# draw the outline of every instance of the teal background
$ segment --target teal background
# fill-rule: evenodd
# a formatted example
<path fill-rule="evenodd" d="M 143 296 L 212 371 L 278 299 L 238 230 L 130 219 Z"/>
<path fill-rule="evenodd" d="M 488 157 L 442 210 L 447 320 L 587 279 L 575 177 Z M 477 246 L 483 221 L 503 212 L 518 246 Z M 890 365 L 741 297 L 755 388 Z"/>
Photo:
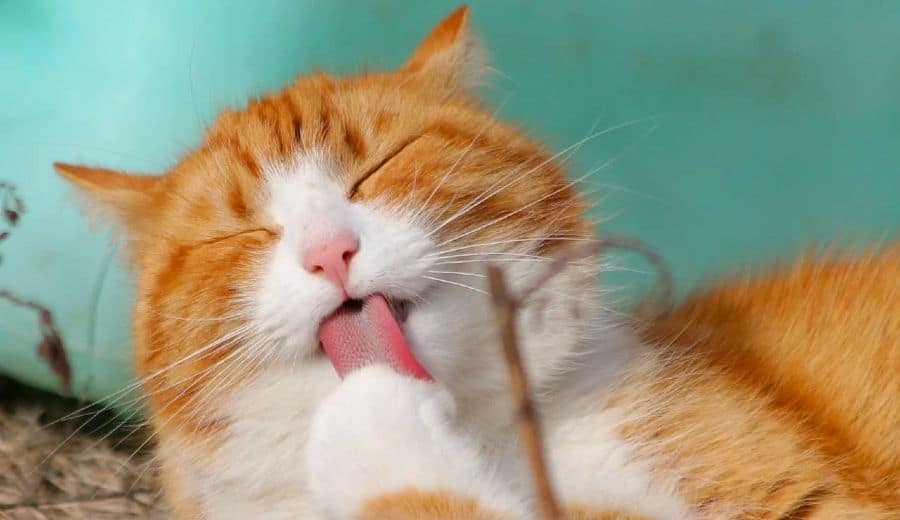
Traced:
<path fill-rule="evenodd" d="M 530 2 L 472 1 L 473 19 L 499 71 L 485 94 L 503 107 L 501 112 L 556 148 L 573 143 L 592 129 L 649 118 L 585 144 L 571 162 L 576 173 L 618 158 L 591 179 L 605 229 L 637 236 L 663 251 L 682 291 L 701 279 L 757 261 L 789 257 L 814 240 L 858 244 L 896 238 L 900 221 L 900 2 L 761 1 L 750 3 L 691 0 Z M 53 308 L 75 368 L 75 394 L 96 398 L 110 393 L 130 377 L 129 334 L 130 279 L 104 233 L 89 229 L 65 186 L 50 170 L 51 161 L 84 162 L 144 172 L 162 172 L 198 142 L 202 130 L 223 106 L 240 106 L 248 96 L 270 91 L 315 68 L 344 72 L 398 65 L 430 27 L 455 6 L 454 2 L 377 1 L 175 0 L 0 0 L 0 178 L 16 183 L 29 209 L 11 239 L 1 245 L 0 285 Z M 0 302 L 0 370 L 42 387 L 56 388 L 53 378 L 34 353 L 38 337 L 35 316 Z M 637 274 L 615 279 L 616 284 L 644 286 L 650 277 Z"/>

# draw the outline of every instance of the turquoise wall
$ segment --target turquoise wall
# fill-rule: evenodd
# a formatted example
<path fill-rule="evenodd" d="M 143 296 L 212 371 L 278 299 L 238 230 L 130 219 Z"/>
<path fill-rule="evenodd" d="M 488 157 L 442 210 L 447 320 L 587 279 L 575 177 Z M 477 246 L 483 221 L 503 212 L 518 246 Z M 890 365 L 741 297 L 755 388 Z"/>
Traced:
<path fill-rule="evenodd" d="M 761 259 L 789 256 L 813 240 L 859 243 L 898 236 L 900 214 L 900 2 L 764 1 L 745 3 L 693 0 L 528 2 L 489 0 L 472 3 L 474 21 L 491 53 L 498 73 L 486 95 L 503 104 L 502 115 L 517 121 L 555 147 L 567 146 L 590 131 L 651 117 L 585 144 L 572 162 L 576 172 L 619 158 L 591 179 L 605 229 L 637 236 L 663 251 L 682 290 L 698 280 Z M 297 74 L 317 68 L 344 71 L 398 65 L 428 29 L 455 6 L 454 2 L 377 1 L 169 0 L 0 0 L 0 178 L 16 184 L 29 209 L 9 239 L 0 244 L 0 285 L 52 308 L 75 366 L 75 394 L 99 397 L 119 387 L 129 376 L 129 277 L 103 234 L 87 228 L 64 184 L 51 173 L 51 161 L 86 162 L 139 171 L 162 172 L 199 141 L 200 133 L 221 107 L 240 105 L 247 96 L 279 88 Z M 39 337 L 34 316 L 0 301 L 0 370 L 35 384 L 55 389 L 55 381 L 33 352 Z M 614 279 L 617 284 L 647 285 L 650 276 L 634 274 Z"/>

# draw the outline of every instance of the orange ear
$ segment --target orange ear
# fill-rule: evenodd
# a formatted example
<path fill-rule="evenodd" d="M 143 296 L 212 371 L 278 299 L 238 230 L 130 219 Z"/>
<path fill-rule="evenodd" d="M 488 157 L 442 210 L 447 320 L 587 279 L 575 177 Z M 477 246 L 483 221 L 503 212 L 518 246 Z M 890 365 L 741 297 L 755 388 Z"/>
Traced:
<path fill-rule="evenodd" d="M 88 200 L 92 209 L 105 213 L 113 213 L 130 231 L 134 231 L 138 221 L 145 217 L 145 213 L 150 209 L 151 196 L 160 181 L 160 177 L 155 176 L 124 173 L 106 169 L 59 163 L 54 163 L 54 167 L 59 174 L 76 186 Z"/>
<path fill-rule="evenodd" d="M 445 85 L 466 87 L 478 82 L 479 77 L 486 67 L 484 52 L 471 33 L 469 23 L 469 8 L 464 5 L 455 10 L 435 27 L 432 31 L 420 44 L 403 68 L 404 71 L 417 74 Z"/>

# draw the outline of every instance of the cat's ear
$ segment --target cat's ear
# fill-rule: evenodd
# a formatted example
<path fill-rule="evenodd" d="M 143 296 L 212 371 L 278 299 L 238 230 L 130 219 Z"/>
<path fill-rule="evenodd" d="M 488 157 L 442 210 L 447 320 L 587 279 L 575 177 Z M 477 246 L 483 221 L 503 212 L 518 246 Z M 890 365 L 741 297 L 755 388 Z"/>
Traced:
<path fill-rule="evenodd" d="M 438 85 L 460 88 L 467 88 L 478 84 L 487 69 L 486 53 L 471 31 L 469 20 L 471 15 L 468 6 L 463 5 L 455 10 L 436 26 L 431 32 L 419 45 L 402 69 L 407 72 L 418 75 Z"/>
<path fill-rule="evenodd" d="M 158 187 L 161 177 L 120 172 L 106 169 L 61 163 L 57 162 L 53 165 L 57 173 L 74 185 L 88 202 L 88 209 L 105 219 L 111 216 L 120 223 L 131 233 L 137 234 L 153 209 L 152 198 Z"/>

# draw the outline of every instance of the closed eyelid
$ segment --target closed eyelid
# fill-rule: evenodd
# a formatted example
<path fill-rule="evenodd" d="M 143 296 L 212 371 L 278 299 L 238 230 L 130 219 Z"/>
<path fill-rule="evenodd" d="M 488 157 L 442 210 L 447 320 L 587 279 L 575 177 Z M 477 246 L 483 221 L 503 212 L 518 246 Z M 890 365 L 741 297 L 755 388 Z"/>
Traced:
<path fill-rule="evenodd" d="M 260 227 L 256 228 L 248 229 L 225 235 L 211 238 L 199 241 L 194 243 L 194 246 L 204 246 L 213 244 L 252 233 L 256 233 L 263 232 L 274 238 L 279 237 L 282 231 L 267 227 Z"/>
<path fill-rule="evenodd" d="M 384 167 L 388 163 L 411 145 L 424 136 L 424 134 L 420 134 L 409 138 L 394 149 L 372 167 L 365 172 L 350 188 L 347 195 L 348 199 L 352 199 L 356 194 L 361 184 Z"/>

